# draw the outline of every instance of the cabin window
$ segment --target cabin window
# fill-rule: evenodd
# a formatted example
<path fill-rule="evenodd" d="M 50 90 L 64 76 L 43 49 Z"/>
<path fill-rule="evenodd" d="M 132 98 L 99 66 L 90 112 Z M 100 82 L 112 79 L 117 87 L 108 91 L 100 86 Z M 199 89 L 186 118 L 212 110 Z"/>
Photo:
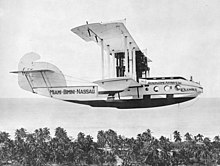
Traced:
<path fill-rule="evenodd" d="M 155 86 L 154 89 L 155 92 L 158 92 L 159 91 L 159 87 L 157 86 Z"/>
<path fill-rule="evenodd" d="M 175 88 L 176 90 L 180 90 L 180 85 L 176 85 Z"/>
<path fill-rule="evenodd" d="M 168 85 L 164 87 L 165 92 L 166 91 L 169 91 L 171 89 L 170 86 L 169 87 Z"/>
<path fill-rule="evenodd" d="M 145 85 L 145 90 L 148 91 L 149 89 L 149 87 L 148 89 L 149 85 Z"/>

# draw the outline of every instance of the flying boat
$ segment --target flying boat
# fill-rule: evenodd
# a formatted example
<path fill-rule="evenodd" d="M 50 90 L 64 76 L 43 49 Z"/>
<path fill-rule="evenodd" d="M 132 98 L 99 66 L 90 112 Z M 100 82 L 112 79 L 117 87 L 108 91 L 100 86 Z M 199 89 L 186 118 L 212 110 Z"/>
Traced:
<path fill-rule="evenodd" d="M 100 66 L 102 75 L 100 79 L 87 83 L 89 84 L 70 85 L 64 74 L 54 65 L 50 63 L 37 61 L 41 58 L 38 54 L 33 52 L 25 54 L 21 59 L 18 65 L 18 70 L 10 72 L 18 74 L 18 83 L 21 88 L 30 92 L 52 98 L 74 103 L 88 105 L 94 107 L 114 107 L 120 109 L 143 108 L 157 107 L 181 103 L 194 99 L 204 91 L 200 83 L 193 81 L 192 79 L 188 80 L 180 76 L 162 77 L 150 77 L 150 70 L 149 63 L 151 60 L 147 57 L 145 52 L 141 50 L 133 38 L 130 34 L 123 21 L 116 21 L 118 22 L 102 23 L 88 23 L 71 29 L 71 31 L 87 42 L 93 41 L 100 46 L 100 56 L 101 62 Z"/>

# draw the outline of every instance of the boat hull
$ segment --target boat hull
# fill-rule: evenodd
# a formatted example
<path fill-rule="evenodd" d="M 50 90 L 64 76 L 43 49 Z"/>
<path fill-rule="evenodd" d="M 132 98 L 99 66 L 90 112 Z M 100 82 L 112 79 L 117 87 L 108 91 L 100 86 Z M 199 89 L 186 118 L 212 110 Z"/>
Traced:
<path fill-rule="evenodd" d="M 189 97 L 171 98 L 157 98 L 153 99 L 146 97 L 142 98 L 144 99 L 138 99 L 120 100 L 114 100 L 110 101 L 106 100 L 102 100 L 84 101 L 70 100 L 66 100 L 64 101 L 70 102 L 87 105 L 89 105 L 93 107 L 114 107 L 120 109 L 125 109 L 144 108 L 157 107 L 169 105 L 176 104 L 188 101 L 193 99 L 196 97 Z"/>

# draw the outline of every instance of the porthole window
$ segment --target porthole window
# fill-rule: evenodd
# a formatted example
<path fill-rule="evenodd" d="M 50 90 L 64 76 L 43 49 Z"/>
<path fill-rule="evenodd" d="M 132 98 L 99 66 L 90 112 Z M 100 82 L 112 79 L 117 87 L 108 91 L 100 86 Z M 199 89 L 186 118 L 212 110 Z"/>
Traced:
<path fill-rule="evenodd" d="M 146 86 L 145 90 L 148 91 L 149 90 Z"/>
<path fill-rule="evenodd" d="M 158 92 L 159 91 L 159 87 L 157 86 L 155 86 L 154 89 L 155 92 Z"/>
<path fill-rule="evenodd" d="M 166 91 L 169 91 L 170 89 L 170 85 L 169 87 L 168 85 L 164 87 L 165 92 Z"/>
<path fill-rule="evenodd" d="M 180 85 L 176 85 L 175 88 L 176 90 L 180 90 Z"/>

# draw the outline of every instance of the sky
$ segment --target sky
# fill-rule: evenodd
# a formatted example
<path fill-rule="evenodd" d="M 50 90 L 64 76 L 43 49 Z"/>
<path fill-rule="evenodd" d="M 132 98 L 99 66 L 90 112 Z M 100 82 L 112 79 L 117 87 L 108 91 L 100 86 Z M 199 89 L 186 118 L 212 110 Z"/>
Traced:
<path fill-rule="evenodd" d="M 70 75 L 76 78 L 94 81 L 101 78 L 101 72 L 100 47 L 93 42 L 86 42 L 70 31 L 70 29 L 84 24 L 88 21 L 89 23 L 104 22 L 126 19 L 126 26 L 132 36 L 141 49 L 147 49 L 148 57 L 153 61 L 150 65 L 151 69 L 151 76 L 182 76 L 188 79 L 193 76 L 194 80 L 200 82 L 204 89 L 203 97 L 220 97 L 220 90 L 219 86 L 220 80 L 220 41 L 220 12 L 219 8 L 220 4 L 220 0 L 189 0 L 191 1 L 180 0 L 107 0 L 109 1 L 99 0 L 90 1 L 86 0 L 67 0 L 63 1 L 57 0 L 0 0 L 0 77 L 1 97 L 8 98 L 31 98 L 37 96 L 19 88 L 17 81 L 17 76 L 8 72 L 17 70 L 17 66 L 21 57 L 28 52 L 35 52 L 41 55 L 41 61 L 46 61 L 56 65 L 65 75 Z"/>

